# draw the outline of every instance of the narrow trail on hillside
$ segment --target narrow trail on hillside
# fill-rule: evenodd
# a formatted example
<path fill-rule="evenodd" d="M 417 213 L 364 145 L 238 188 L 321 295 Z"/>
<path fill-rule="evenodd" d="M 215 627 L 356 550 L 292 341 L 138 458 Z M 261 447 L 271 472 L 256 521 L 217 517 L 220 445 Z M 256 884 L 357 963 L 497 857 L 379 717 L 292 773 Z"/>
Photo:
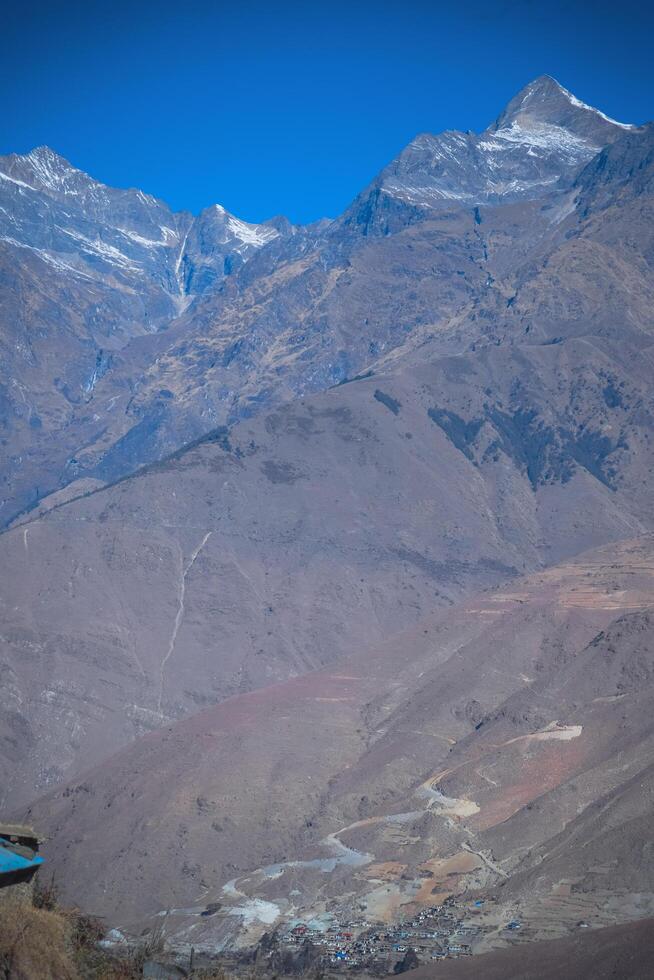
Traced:
<path fill-rule="evenodd" d="M 182 554 L 180 548 L 180 570 L 179 583 L 178 606 L 175 617 L 167 651 L 160 664 L 159 677 L 159 688 L 157 706 L 157 711 L 161 716 L 165 672 L 166 666 L 174 651 L 177 636 L 184 616 L 185 606 L 186 579 L 189 572 L 213 532 L 209 531 L 204 536 L 201 542 L 192 553 L 190 558 L 186 565 L 183 564 Z"/>

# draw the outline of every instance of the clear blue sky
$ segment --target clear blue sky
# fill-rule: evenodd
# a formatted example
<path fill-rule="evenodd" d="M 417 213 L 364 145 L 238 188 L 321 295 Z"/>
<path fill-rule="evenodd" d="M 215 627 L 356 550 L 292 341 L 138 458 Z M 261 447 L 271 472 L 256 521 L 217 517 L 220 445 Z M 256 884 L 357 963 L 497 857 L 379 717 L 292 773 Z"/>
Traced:
<path fill-rule="evenodd" d="M 641 122 L 654 117 L 653 15 L 647 2 L 587 0 L 529 2 L 458 0 L 447 2 L 307 0 L 303 3 L 244 0 L 217 3 L 186 1 L 19 2 L 7 6 L 0 29 L 0 152 L 25 151 L 44 142 L 100 180 L 118 186 L 137 186 L 166 200 L 175 208 L 196 211 L 217 201 L 247 220 L 260 220 L 280 212 L 299 222 L 339 213 L 355 195 L 417 132 L 485 128 L 520 87 L 539 74 L 550 73 L 579 97 L 621 120 Z"/>

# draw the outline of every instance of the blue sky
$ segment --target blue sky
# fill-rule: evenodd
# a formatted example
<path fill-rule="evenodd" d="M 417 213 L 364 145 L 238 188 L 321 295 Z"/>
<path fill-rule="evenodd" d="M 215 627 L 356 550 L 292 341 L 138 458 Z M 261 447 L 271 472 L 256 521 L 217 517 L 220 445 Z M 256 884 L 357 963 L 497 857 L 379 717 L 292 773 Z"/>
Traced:
<path fill-rule="evenodd" d="M 654 16 L 647 3 L 561 2 L 475 2 L 369 2 L 263 3 L 258 0 L 232 0 L 228 3 L 168 2 L 37 2 L 26 0 L 5 11 L 0 36 L 1 152 L 23 152 L 44 142 L 100 180 L 118 186 L 136 186 L 165 199 L 175 208 L 196 211 L 217 201 L 246 220 L 260 220 L 280 212 L 299 222 L 339 213 L 363 186 L 418 132 L 484 128 L 522 86 L 539 74 L 550 73 L 579 97 L 621 120 L 641 122 L 654 117 L 654 73 L 651 45 Z"/>

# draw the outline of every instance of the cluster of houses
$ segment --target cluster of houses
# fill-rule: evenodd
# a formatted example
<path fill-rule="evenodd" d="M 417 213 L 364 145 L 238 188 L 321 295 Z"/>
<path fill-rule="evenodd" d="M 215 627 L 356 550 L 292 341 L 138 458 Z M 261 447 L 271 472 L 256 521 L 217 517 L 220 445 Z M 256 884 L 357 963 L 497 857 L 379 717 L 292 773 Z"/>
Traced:
<path fill-rule="evenodd" d="M 411 920 L 389 927 L 370 926 L 369 922 L 357 921 L 335 924 L 325 929 L 302 923 L 296 924 L 278 937 L 282 948 L 292 949 L 310 942 L 320 954 L 324 963 L 334 967 L 375 967 L 383 971 L 412 951 L 421 959 L 441 959 L 472 954 L 472 943 L 482 932 L 482 927 L 474 922 L 474 912 L 480 912 L 484 903 L 481 899 L 469 906 L 458 905 L 451 897 L 442 904 L 423 909 Z"/>

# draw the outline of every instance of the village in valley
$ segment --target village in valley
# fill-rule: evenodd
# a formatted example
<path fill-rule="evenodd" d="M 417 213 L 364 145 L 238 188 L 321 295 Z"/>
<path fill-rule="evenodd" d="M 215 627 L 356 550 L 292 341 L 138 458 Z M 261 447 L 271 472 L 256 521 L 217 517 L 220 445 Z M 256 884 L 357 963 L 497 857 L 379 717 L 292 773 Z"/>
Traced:
<path fill-rule="evenodd" d="M 482 917 L 486 900 L 479 898 L 462 905 L 450 896 L 441 904 L 421 909 L 412 919 L 391 925 L 371 925 L 368 921 L 358 919 L 334 924 L 296 922 L 264 939 L 261 945 L 261 953 L 268 959 L 283 960 L 286 953 L 288 960 L 303 952 L 312 951 L 312 959 L 329 969 L 361 969 L 380 974 L 399 972 L 416 965 L 416 961 L 436 960 L 471 955 L 475 944 L 482 936 L 485 930 Z M 506 924 L 507 931 L 515 931 L 521 927 L 517 919 Z"/>

